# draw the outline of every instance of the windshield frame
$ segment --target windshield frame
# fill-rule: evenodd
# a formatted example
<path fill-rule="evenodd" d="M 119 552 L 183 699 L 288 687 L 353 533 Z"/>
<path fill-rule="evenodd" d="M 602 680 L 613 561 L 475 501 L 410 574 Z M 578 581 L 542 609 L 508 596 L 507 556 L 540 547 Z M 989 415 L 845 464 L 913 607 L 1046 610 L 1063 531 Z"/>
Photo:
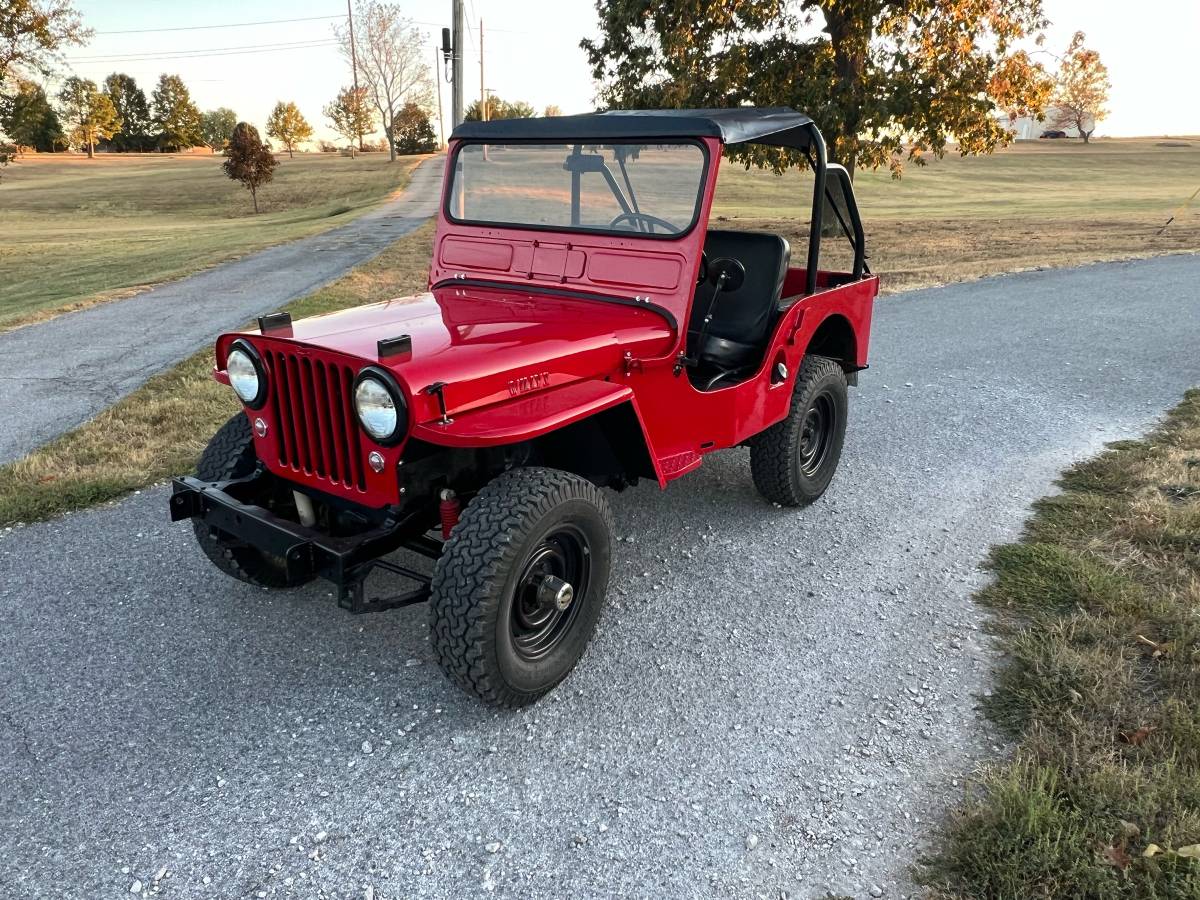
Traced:
<path fill-rule="evenodd" d="M 599 138 L 565 142 L 537 138 L 529 139 L 506 139 L 502 141 L 472 138 L 459 140 L 454 148 L 449 167 L 450 176 L 445 186 L 442 209 L 445 220 L 456 225 L 486 228 L 498 228 L 570 234 L 587 234 L 626 239 L 630 238 L 675 241 L 682 240 L 692 233 L 700 223 L 709 183 L 711 156 L 708 144 L 700 138 L 673 137 L 665 139 L 647 137 L 626 141 L 624 145 L 636 144 L 656 146 L 667 145 L 687 145 L 699 147 L 703 156 L 694 209 L 689 226 L 676 233 L 653 233 L 634 230 L 621 230 L 568 225 L 548 225 L 529 223 L 461 219 L 452 214 L 451 205 L 458 171 L 459 155 L 467 146 L 505 146 L 522 145 L 566 147 L 570 154 L 574 146 L 582 147 L 593 144 L 609 147 L 616 143 L 610 139 Z"/>

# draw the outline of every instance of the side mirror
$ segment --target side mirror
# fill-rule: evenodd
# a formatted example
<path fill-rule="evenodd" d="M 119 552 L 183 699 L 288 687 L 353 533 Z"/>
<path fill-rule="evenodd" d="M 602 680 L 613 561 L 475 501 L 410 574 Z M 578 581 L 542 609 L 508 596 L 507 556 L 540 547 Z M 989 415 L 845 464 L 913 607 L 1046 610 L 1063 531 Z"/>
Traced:
<path fill-rule="evenodd" d="M 738 260 L 733 258 L 723 257 L 712 261 L 708 266 L 708 278 L 711 283 L 722 291 L 736 291 L 744 284 L 746 273 L 744 265 Z"/>

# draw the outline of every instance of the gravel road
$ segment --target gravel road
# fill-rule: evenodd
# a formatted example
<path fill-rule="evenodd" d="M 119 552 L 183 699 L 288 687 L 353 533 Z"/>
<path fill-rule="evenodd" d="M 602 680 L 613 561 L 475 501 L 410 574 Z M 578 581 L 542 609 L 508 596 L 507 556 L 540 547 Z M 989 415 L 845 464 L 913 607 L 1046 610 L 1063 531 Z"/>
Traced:
<path fill-rule="evenodd" d="M 1049 491 L 1055 472 L 1109 440 L 1142 432 L 1200 378 L 1200 256 L 1017 275 L 887 298 L 878 306 L 871 368 L 852 397 L 852 421 L 842 468 L 825 500 L 802 512 L 762 504 L 752 489 L 745 450 L 723 453 L 664 493 L 649 485 L 612 497 L 620 536 L 610 605 L 580 669 L 544 703 L 518 714 L 487 710 L 446 683 L 432 662 L 422 608 L 357 618 L 337 610 L 325 587 L 268 595 L 219 576 L 193 547 L 189 528 L 167 524 L 165 489 L 148 490 L 121 503 L 0 535 L 0 893 L 7 897 L 126 897 L 132 886 L 166 897 L 740 897 L 900 896 L 911 890 L 905 869 L 959 777 L 996 744 L 975 711 L 994 661 L 970 595 L 984 580 L 977 566 L 990 544 L 1016 536 L 1031 500 Z"/>
<path fill-rule="evenodd" d="M 445 159 L 437 156 L 417 166 L 404 192 L 338 229 L 273 247 L 119 301 L 114 301 L 0 335 L 0 465 L 13 460 L 97 414 L 145 382 L 151 376 L 185 358 L 224 331 L 239 328 L 254 317 L 273 310 L 341 276 L 351 268 L 375 256 L 397 238 L 415 229 L 435 211 Z"/>

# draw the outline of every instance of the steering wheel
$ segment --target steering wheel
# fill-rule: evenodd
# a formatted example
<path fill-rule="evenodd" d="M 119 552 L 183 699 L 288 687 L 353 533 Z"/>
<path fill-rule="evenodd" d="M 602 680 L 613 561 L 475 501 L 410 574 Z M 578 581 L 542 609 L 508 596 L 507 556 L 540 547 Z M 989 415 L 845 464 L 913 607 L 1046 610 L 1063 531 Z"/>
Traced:
<path fill-rule="evenodd" d="M 649 233 L 653 233 L 654 226 L 658 226 L 664 229 L 665 233 L 672 234 L 679 233 L 681 229 L 661 218 L 640 212 L 623 212 L 614 218 L 609 224 L 608 229 L 615 229 L 618 223 L 627 220 L 633 224 L 634 230 L 640 230 L 637 223 L 642 222 L 647 226 Z"/>

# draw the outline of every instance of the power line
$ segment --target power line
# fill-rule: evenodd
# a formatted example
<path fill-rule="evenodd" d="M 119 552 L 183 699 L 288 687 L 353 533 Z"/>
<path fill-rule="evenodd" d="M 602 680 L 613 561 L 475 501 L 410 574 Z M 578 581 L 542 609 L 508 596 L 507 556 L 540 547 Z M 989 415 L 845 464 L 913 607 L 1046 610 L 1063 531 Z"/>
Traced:
<path fill-rule="evenodd" d="M 315 40 L 273 44 L 244 45 L 232 47 L 174 51 L 160 51 L 144 53 L 131 53 L 101 56 L 79 57 L 68 57 L 67 61 L 71 63 L 88 64 L 101 62 L 165 60 L 199 58 L 209 56 L 220 56 L 299 49 L 306 49 L 336 45 L 338 41 L 331 39 L 313 39 Z"/>
<path fill-rule="evenodd" d="M 200 30 L 267 25 L 323 20 L 342 19 L 341 15 L 333 15 L 245 22 L 172 27 L 103 31 L 94 32 L 98 35 L 116 35 Z"/>

